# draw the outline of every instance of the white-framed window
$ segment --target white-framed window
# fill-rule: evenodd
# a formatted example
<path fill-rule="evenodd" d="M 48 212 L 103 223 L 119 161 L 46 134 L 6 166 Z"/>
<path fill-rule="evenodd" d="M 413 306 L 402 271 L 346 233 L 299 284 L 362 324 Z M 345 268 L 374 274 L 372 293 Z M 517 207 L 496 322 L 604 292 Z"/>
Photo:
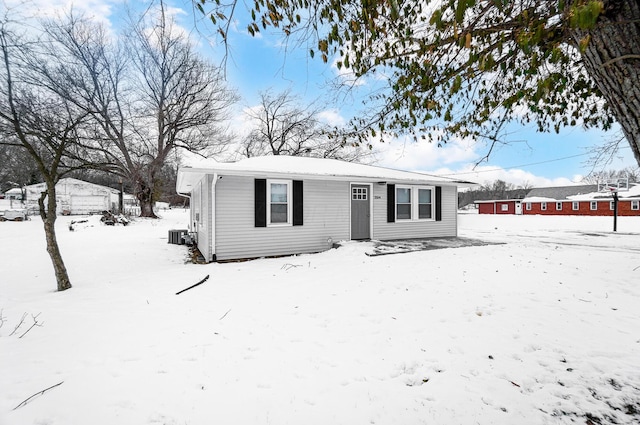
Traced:
<path fill-rule="evenodd" d="M 432 188 L 424 187 L 417 187 L 418 207 L 418 220 L 428 220 L 433 219 L 433 192 Z"/>
<path fill-rule="evenodd" d="M 267 226 L 276 226 L 291 225 L 292 195 L 292 185 L 290 180 L 267 180 Z"/>
<path fill-rule="evenodd" d="M 525 203 L 525 208 L 527 211 L 531 211 L 532 207 L 532 204 L 530 202 L 526 202 L 528 203 Z"/>
<path fill-rule="evenodd" d="M 631 210 L 640 210 L 640 201 L 638 200 L 632 200 L 631 203 Z"/>
<path fill-rule="evenodd" d="M 562 202 L 556 202 L 556 209 L 557 211 L 561 211 L 562 209 Z"/>
<path fill-rule="evenodd" d="M 352 187 L 352 200 L 367 200 L 368 191 L 368 187 Z"/>
<path fill-rule="evenodd" d="M 411 187 L 396 187 L 396 220 L 412 220 L 412 208 L 411 204 L 412 198 L 412 191 Z"/>
<path fill-rule="evenodd" d="M 579 210 L 579 202 L 577 201 L 573 201 L 572 204 L 572 210 L 576 211 Z"/>
<path fill-rule="evenodd" d="M 591 201 L 590 204 L 590 210 L 597 210 L 597 201 Z"/>
<path fill-rule="evenodd" d="M 508 211 L 508 204 L 501 204 L 501 211 L 505 212 Z"/>
<path fill-rule="evenodd" d="M 541 202 L 541 209 L 542 211 L 546 211 L 547 209 L 547 203 L 545 202 Z"/>
<path fill-rule="evenodd" d="M 434 220 L 433 207 L 434 192 L 433 187 L 425 186 L 402 186 L 398 185 L 396 188 L 396 220 L 400 221 L 407 220 Z"/>
<path fill-rule="evenodd" d="M 612 212 L 615 208 L 615 204 L 614 201 L 610 201 L 610 209 Z"/>

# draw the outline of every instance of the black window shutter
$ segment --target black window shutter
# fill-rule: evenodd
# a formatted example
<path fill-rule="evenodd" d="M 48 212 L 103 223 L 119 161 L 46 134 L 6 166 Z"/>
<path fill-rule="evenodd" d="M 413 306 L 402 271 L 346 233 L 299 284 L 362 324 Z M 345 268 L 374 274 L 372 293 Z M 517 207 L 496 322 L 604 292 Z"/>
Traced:
<path fill-rule="evenodd" d="M 255 179 L 255 227 L 266 227 L 266 212 L 267 205 L 266 192 L 266 179 Z"/>
<path fill-rule="evenodd" d="M 303 181 L 299 180 L 293 180 L 293 189 L 292 193 L 293 201 L 293 226 L 303 225 Z"/>
<path fill-rule="evenodd" d="M 438 221 L 442 221 L 442 212 L 441 205 L 442 191 L 442 187 L 436 185 L 435 190 L 435 204 L 436 202 L 435 209 L 436 207 L 435 216 L 435 220 Z"/>
<path fill-rule="evenodd" d="M 387 222 L 395 222 L 395 184 L 387 184 Z"/>

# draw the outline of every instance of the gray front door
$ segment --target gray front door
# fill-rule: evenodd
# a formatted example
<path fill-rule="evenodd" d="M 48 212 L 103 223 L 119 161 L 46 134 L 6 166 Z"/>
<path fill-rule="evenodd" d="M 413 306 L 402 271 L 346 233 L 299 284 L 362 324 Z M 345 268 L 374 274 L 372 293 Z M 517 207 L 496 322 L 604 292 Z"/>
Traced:
<path fill-rule="evenodd" d="M 370 187 L 367 185 L 351 185 L 351 239 L 370 239 Z"/>

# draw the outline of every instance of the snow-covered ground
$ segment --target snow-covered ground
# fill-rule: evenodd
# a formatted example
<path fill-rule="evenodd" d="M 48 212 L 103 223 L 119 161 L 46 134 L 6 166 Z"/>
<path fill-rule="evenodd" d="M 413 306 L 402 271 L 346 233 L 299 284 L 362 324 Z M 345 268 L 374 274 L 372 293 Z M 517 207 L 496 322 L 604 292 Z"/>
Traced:
<path fill-rule="evenodd" d="M 57 294 L 40 220 L 0 223 L 0 425 L 48 425 L 349 424 L 638 424 L 640 417 L 640 218 L 619 218 L 617 235 L 611 232 L 612 217 L 567 217 L 459 215 L 460 235 L 504 244 L 436 250 L 374 257 L 365 256 L 373 244 L 351 242 L 325 253 L 236 263 L 201 265 L 188 264 L 186 247 L 167 244 L 167 230 L 186 226 L 188 214 L 185 210 L 164 211 L 162 220 L 137 220 L 129 226 L 103 227 L 96 216 L 68 231 L 69 222 L 80 217 L 60 217 L 58 231 L 59 242 L 74 288 Z M 179 295 L 174 294 L 208 276 L 207 282 Z M 57 386 L 20 404 L 29 397 L 60 382 Z M 25 313 L 24 322 L 11 336 Z"/>

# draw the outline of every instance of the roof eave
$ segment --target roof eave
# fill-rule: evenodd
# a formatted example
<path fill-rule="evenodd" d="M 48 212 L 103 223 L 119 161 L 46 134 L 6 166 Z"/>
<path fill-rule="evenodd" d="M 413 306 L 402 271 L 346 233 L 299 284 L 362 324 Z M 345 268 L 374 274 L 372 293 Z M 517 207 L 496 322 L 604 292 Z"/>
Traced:
<path fill-rule="evenodd" d="M 179 193 L 190 193 L 195 183 L 201 180 L 206 175 L 215 173 L 222 177 L 225 176 L 240 176 L 258 178 L 291 178 L 338 181 L 339 180 L 348 180 L 353 182 L 380 183 L 394 183 L 403 182 L 445 186 L 468 187 L 475 187 L 479 185 L 473 182 L 450 180 L 452 181 L 442 181 L 426 177 L 422 178 L 393 178 L 340 174 L 329 174 L 297 173 L 259 170 L 200 168 L 183 167 L 179 169 L 176 185 L 176 191 Z M 191 175 L 191 178 L 187 178 L 186 175 Z"/>

